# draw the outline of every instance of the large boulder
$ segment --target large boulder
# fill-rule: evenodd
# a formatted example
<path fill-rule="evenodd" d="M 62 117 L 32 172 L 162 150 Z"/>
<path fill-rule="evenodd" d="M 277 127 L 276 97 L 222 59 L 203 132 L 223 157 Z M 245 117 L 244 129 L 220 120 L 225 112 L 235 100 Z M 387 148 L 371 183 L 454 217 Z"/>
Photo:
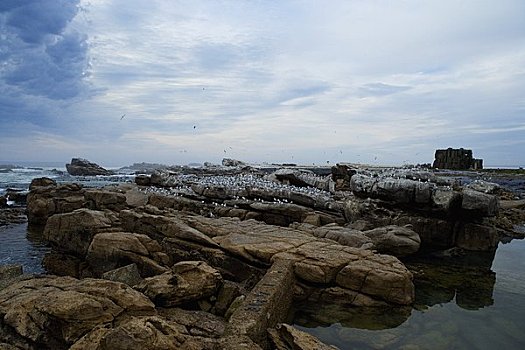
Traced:
<path fill-rule="evenodd" d="M 46 178 L 37 178 L 32 181 L 30 187 L 30 192 L 27 197 L 27 214 L 29 223 L 32 224 L 42 225 L 46 223 L 47 219 L 54 214 L 71 212 L 77 209 L 83 208 L 85 204 L 84 189 L 79 184 L 69 184 L 57 185 L 54 180 Z"/>
<path fill-rule="evenodd" d="M 108 214 L 103 212 L 86 209 L 78 209 L 70 213 L 58 214 L 54 215 L 48 219 L 43 234 L 43 238 L 60 251 L 70 253 L 80 257 L 84 257 L 95 234 L 107 230 L 111 229 L 112 224 L 112 220 Z"/>
<path fill-rule="evenodd" d="M 71 175 L 76 176 L 86 176 L 107 175 L 111 175 L 114 173 L 102 167 L 95 163 L 93 163 L 85 159 L 79 158 L 72 158 L 71 163 L 67 164 L 66 165 L 67 172 Z"/>
<path fill-rule="evenodd" d="M 406 305 L 414 302 L 414 286 L 412 282 L 412 275 L 404 265 L 394 256 L 376 254 L 370 251 L 347 247 L 327 241 L 314 241 L 275 255 L 272 259 L 287 259 L 293 261 L 296 276 L 307 282 L 319 284 L 333 284 L 392 303 Z"/>
<path fill-rule="evenodd" d="M 153 303 L 146 297 L 140 293 L 123 284 L 104 280 L 87 279 L 79 280 L 69 277 L 46 276 L 21 281 L 13 284 L 0 292 L 0 343 L 5 342 L 24 349 L 64 349 L 68 348 L 88 333 L 100 327 L 110 327 L 120 321 L 133 316 L 150 315 L 156 315 Z"/>
<path fill-rule="evenodd" d="M 79 257 L 84 257 L 86 254 L 93 238 L 97 233 L 111 229 L 112 224 L 112 220 L 106 213 L 99 211 L 95 211 L 87 209 L 78 209 L 70 213 L 58 214 L 54 215 L 48 219 L 43 234 L 43 238 L 60 251 L 70 253 Z"/>
<path fill-rule="evenodd" d="M 136 264 L 142 277 L 148 277 L 164 273 L 168 271 L 169 257 L 163 252 L 159 243 L 146 235 L 126 232 L 104 232 L 95 235 L 87 251 L 86 260 L 97 277 L 106 272 L 132 263 Z"/>
<path fill-rule="evenodd" d="M 147 278 L 135 288 L 146 295 L 158 306 L 167 307 L 171 307 L 198 300 L 209 297 L 217 292 L 222 283 L 222 277 L 218 271 L 202 261 L 184 261 L 173 265 L 172 270 L 157 276 Z"/>

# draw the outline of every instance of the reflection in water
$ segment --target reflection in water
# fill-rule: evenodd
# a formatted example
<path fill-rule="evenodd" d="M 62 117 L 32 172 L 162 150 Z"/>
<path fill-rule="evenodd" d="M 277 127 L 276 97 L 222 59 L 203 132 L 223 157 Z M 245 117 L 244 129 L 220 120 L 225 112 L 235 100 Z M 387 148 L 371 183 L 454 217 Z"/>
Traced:
<path fill-rule="evenodd" d="M 457 305 L 466 310 L 476 310 L 493 304 L 493 291 L 496 280 L 496 275 L 490 268 L 494 257 L 493 253 L 472 253 L 465 256 L 447 260 L 410 261 L 405 264 L 413 272 L 416 291 L 415 307 L 421 310 L 434 305 L 455 301 Z M 474 265 L 473 261 L 478 262 Z"/>
<path fill-rule="evenodd" d="M 21 264 L 25 273 L 45 273 L 41 263 L 44 255 L 49 249 L 42 240 L 42 227 L 28 227 L 27 223 L 19 224 L 0 227 L 0 265 L 9 264 Z"/>
<path fill-rule="evenodd" d="M 525 245 L 525 241 L 515 240 L 508 244 L 501 244 L 495 254 L 475 254 L 467 253 L 439 259 L 416 260 L 406 261 L 407 266 L 414 272 L 416 291 L 416 300 L 413 311 L 407 312 L 403 308 L 379 309 L 372 310 L 364 308 L 328 306 L 316 304 L 312 305 L 297 304 L 293 323 L 299 328 L 316 336 L 327 343 L 335 345 L 343 349 L 525 349 L 525 343 Z"/>

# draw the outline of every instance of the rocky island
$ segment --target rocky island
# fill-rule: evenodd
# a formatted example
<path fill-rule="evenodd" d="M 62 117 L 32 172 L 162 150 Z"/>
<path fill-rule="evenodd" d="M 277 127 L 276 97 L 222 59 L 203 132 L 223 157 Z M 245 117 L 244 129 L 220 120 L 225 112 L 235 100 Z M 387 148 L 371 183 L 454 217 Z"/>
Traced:
<path fill-rule="evenodd" d="M 135 183 L 89 189 L 74 183 L 58 184 L 47 177 L 33 180 L 27 200 L 28 223 L 42 227 L 42 235 L 52 249 L 42 261 L 49 275 L 23 275 L 18 267 L 4 267 L 0 272 L 0 349 L 334 349 L 287 323 L 289 310 L 294 303 L 337 304 L 347 308 L 410 309 L 415 300 L 414 271 L 406 267 L 405 259 L 422 254 L 450 255 L 465 252 L 494 252 L 501 237 L 523 235 L 514 230 L 514 224 L 524 222 L 523 203 L 498 185 L 480 180 L 464 186 L 454 179 L 423 169 L 375 168 L 344 164 L 325 169 L 291 166 L 255 166 L 227 159 L 220 167 L 208 164 L 199 168 L 168 167 L 135 177 Z"/>

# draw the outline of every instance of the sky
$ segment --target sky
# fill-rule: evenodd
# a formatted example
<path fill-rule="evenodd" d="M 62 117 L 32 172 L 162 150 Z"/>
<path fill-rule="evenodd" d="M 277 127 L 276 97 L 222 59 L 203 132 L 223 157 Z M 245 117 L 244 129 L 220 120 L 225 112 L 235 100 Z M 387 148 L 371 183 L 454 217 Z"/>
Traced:
<path fill-rule="evenodd" d="M 343 162 L 396 165 L 432 162 L 436 148 L 469 148 L 489 166 L 525 166 L 525 0 L 332 0 L 328 1 L 258 0 L 0 0 L 0 160 L 21 161 L 68 161 L 73 157 L 82 157 L 106 166 L 121 166 L 141 161 L 174 164 L 209 161 L 217 164 L 225 157 L 252 162 L 282 162 L 328 164 Z"/>

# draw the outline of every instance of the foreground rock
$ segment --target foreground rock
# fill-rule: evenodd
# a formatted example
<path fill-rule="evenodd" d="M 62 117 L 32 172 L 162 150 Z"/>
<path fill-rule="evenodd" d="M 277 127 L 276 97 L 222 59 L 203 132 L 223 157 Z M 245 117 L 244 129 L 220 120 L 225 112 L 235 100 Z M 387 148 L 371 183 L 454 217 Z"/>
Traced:
<path fill-rule="evenodd" d="M 132 316 L 152 315 L 156 313 L 153 305 L 147 297 L 122 284 L 109 281 L 88 279 L 78 280 L 68 277 L 43 277 L 23 281 L 13 284 L 0 292 L 0 340 L 22 348 L 36 349 L 43 348 L 64 349 L 74 344 L 87 334 L 97 328 L 119 323 Z"/>
<path fill-rule="evenodd" d="M 95 163 L 93 163 L 85 159 L 79 158 L 72 158 L 71 163 L 67 164 L 66 165 L 67 172 L 71 175 L 76 176 L 86 176 L 107 175 L 112 175 L 112 172 L 102 167 Z"/>

